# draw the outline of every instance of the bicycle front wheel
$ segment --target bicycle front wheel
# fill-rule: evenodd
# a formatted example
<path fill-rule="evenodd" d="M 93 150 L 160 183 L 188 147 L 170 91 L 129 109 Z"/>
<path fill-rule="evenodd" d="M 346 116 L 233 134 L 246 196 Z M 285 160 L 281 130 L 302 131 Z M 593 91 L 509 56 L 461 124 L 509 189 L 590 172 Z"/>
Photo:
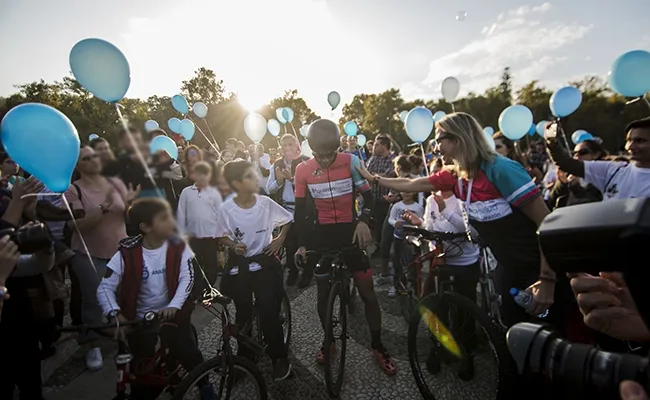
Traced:
<path fill-rule="evenodd" d="M 346 352 L 347 338 L 347 313 L 345 299 L 348 297 L 343 293 L 350 288 L 344 287 L 340 281 L 336 281 L 332 285 L 328 302 L 325 325 L 324 371 L 325 375 L 326 387 L 329 395 L 333 398 L 339 396 L 343 382 Z"/>
<path fill-rule="evenodd" d="M 427 400 L 468 398 L 501 400 L 511 398 L 515 375 L 513 363 L 505 341 L 505 336 L 486 313 L 473 301 L 459 294 L 448 292 L 442 294 L 428 296 L 419 303 L 411 318 L 408 334 L 408 352 L 410 365 L 414 378 L 422 396 Z"/>
<path fill-rule="evenodd" d="M 224 364 L 224 358 L 220 355 L 202 363 L 191 371 L 183 380 L 174 392 L 172 400 L 198 400 L 208 397 L 208 398 L 236 400 L 238 399 L 247 400 L 251 399 L 268 400 L 268 392 L 266 384 L 262 375 L 254 363 L 242 357 L 232 356 L 232 368 Z M 211 390 L 215 393 L 213 397 L 206 396 L 206 392 Z"/>

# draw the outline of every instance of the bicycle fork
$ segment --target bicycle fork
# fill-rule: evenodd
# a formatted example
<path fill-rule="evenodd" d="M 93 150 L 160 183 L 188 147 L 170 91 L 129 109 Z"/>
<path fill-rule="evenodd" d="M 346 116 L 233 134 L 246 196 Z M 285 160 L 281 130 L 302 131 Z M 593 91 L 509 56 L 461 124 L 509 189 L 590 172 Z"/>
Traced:
<path fill-rule="evenodd" d="M 117 368 L 116 393 L 120 394 L 124 394 L 126 390 L 126 386 L 129 381 L 130 373 L 130 365 L 134 357 L 130 354 L 126 353 L 124 354 L 118 354 L 115 361 Z"/>

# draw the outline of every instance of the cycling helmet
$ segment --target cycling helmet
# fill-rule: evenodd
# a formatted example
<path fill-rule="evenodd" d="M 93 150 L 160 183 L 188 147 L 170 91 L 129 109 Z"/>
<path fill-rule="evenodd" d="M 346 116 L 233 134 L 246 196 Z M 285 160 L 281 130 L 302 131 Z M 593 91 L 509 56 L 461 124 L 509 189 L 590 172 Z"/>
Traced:
<path fill-rule="evenodd" d="M 337 151 L 340 145 L 340 131 L 337 125 L 333 121 L 325 119 L 320 119 L 311 123 L 307 135 L 308 144 L 312 151 L 319 154 L 325 154 L 335 152 Z"/>

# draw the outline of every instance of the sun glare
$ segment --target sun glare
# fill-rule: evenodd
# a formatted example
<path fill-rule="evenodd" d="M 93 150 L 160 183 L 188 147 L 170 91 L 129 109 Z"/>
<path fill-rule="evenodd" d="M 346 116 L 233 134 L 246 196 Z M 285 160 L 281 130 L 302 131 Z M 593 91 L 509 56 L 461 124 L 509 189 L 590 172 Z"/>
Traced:
<path fill-rule="evenodd" d="M 238 93 L 237 96 L 237 100 L 242 107 L 249 113 L 255 112 L 259 112 L 263 106 L 269 103 L 272 98 L 268 98 L 262 99 L 260 95 L 254 96 L 242 95 Z"/>

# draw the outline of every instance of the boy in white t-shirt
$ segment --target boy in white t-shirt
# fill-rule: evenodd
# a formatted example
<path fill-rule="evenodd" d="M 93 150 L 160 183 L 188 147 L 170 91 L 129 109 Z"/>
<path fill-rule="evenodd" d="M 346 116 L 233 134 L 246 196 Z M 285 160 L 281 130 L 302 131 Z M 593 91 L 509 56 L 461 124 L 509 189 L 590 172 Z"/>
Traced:
<path fill-rule="evenodd" d="M 159 337 L 168 348 L 172 356 L 178 360 L 186 371 L 190 371 L 204 361 L 195 339 L 190 320 L 194 304 L 188 299 L 194 283 L 194 256 L 186 243 L 175 237 L 176 225 L 170 205 L 162 198 L 144 198 L 135 201 L 128 211 L 128 220 L 140 230 L 140 235 L 121 240 L 119 250 L 108 262 L 105 276 L 97 289 L 97 300 L 106 315 L 123 323 L 143 318 L 145 313 L 155 310 L 161 320 L 174 323 L 162 325 L 159 332 L 137 331 L 126 336 L 131 352 L 136 359 L 151 357 L 154 353 Z M 136 399 L 156 398 L 158 388 L 144 385 L 131 385 L 131 398 Z M 208 380 L 204 380 L 199 385 L 202 400 L 215 399 L 214 391 Z"/>
<path fill-rule="evenodd" d="M 236 322 L 240 327 L 249 320 L 253 313 L 252 295 L 255 294 L 255 302 L 265 340 L 268 345 L 267 351 L 273 362 L 273 377 L 276 382 L 286 379 L 291 371 L 279 316 L 283 292 L 282 277 L 282 268 L 278 255 L 282 247 L 293 218 L 292 214 L 268 197 L 258 195 L 259 179 L 251 163 L 243 160 L 236 160 L 225 164 L 223 174 L 225 179 L 238 195 L 222 204 L 217 223 L 217 234 L 222 244 L 230 248 L 227 266 L 221 284 L 222 292 L 233 299 L 237 310 Z M 238 352 L 240 356 L 248 356 L 245 346 L 240 346 Z M 273 230 L 282 226 L 279 236 L 273 238 Z"/>
<path fill-rule="evenodd" d="M 415 201 L 416 193 L 411 193 L 403 192 L 400 193 L 402 200 L 392 206 L 388 219 L 389 224 L 395 228 L 393 233 L 394 239 L 393 278 L 393 285 L 388 289 L 388 297 L 395 297 L 399 285 L 399 281 L 402 277 L 403 266 L 404 267 L 402 260 L 403 247 L 408 245 L 404 240 L 404 236 L 401 230 L 402 226 L 409 223 L 403 218 L 408 214 L 414 214 L 422 219 L 424 212 L 423 207 Z"/>

